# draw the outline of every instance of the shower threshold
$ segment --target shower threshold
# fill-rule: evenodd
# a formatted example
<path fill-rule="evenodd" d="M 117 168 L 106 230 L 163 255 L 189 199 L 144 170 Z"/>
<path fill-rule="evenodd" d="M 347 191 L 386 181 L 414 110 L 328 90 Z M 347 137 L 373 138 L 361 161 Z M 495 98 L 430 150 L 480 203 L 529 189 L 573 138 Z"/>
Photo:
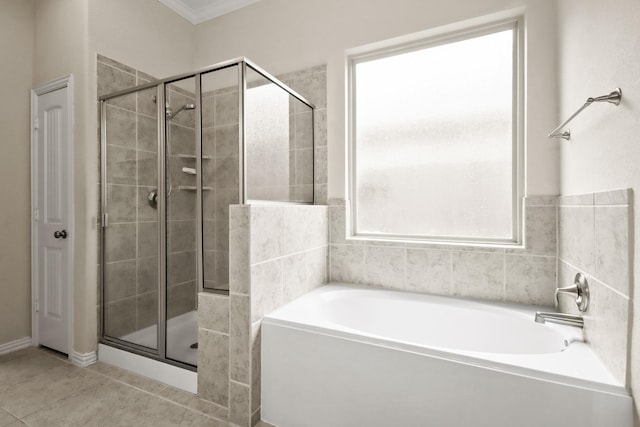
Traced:
<path fill-rule="evenodd" d="M 167 321 L 167 357 L 190 365 L 197 366 L 197 347 L 192 347 L 193 344 L 197 342 L 198 327 L 197 322 L 197 311 L 194 310 L 172 318 Z M 121 337 L 122 340 L 151 348 L 155 347 L 157 339 L 157 325 L 155 324 L 145 328 L 131 333 Z"/>
<path fill-rule="evenodd" d="M 124 350 L 100 343 L 98 346 L 98 361 L 106 363 L 127 370 L 139 375 L 152 379 L 188 392 L 193 394 L 197 394 L 197 372 L 182 368 Z"/>

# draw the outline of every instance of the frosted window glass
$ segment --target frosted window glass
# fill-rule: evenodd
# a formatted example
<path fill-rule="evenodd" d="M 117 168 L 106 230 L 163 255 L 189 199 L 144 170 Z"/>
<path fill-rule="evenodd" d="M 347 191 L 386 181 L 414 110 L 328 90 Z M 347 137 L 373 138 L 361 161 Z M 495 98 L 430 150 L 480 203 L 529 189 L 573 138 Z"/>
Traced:
<path fill-rule="evenodd" d="M 513 29 L 383 58 L 355 63 L 355 177 L 356 227 L 359 234 L 383 234 L 465 239 L 513 239 L 514 142 L 514 50 Z"/>

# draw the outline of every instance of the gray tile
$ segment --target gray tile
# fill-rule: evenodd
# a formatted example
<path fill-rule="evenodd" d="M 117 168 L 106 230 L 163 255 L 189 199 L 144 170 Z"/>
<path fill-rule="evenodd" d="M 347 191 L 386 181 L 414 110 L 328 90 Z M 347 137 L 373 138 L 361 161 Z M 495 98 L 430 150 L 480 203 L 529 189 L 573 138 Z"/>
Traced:
<path fill-rule="evenodd" d="M 195 255 L 195 251 L 191 251 L 187 252 L 173 253 L 168 255 L 167 277 L 167 281 L 170 286 L 195 280 L 196 259 Z"/>
<path fill-rule="evenodd" d="M 283 218 L 283 231 L 282 254 L 284 255 L 293 253 L 322 246 L 328 244 L 328 208 L 323 206 L 282 206 Z"/>
<path fill-rule="evenodd" d="M 138 151 L 137 154 L 138 157 L 137 162 L 137 175 L 138 179 L 137 184 L 143 186 L 151 186 L 157 189 L 158 181 L 158 165 L 157 154 L 143 151 Z"/>
<path fill-rule="evenodd" d="M 157 138 L 158 130 L 158 126 L 157 119 L 148 117 L 138 114 L 137 117 L 137 149 L 152 152 L 157 152 L 158 142 Z"/>
<path fill-rule="evenodd" d="M 194 310 L 196 306 L 196 284 L 194 281 L 168 287 L 167 300 L 167 316 L 169 319 Z"/>
<path fill-rule="evenodd" d="M 312 149 L 301 149 L 295 151 L 296 161 L 295 160 L 296 174 L 296 179 L 295 183 L 299 185 L 313 184 L 313 173 L 314 159 L 313 161 L 314 154 Z"/>
<path fill-rule="evenodd" d="M 236 381 L 245 383 L 249 383 L 250 379 L 250 352 L 249 345 L 251 325 L 250 317 L 251 317 L 250 311 L 251 309 L 249 296 L 231 294 L 230 300 L 230 379 Z"/>
<path fill-rule="evenodd" d="M 158 252 L 158 239 L 157 222 L 146 222 L 137 224 L 138 234 L 138 239 L 137 253 L 139 258 L 144 258 L 156 256 Z"/>
<path fill-rule="evenodd" d="M 262 319 L 263 316 L 283 305 L 283 280 L 282 261 L 278 259 L 251 266 L 251 321 L 254 322 Z"/>
<path fill-rule="evenodd" d="M 106 263 L 104 271 L 104 282 L 106 298 L 107 302 L 111 302 L 136 295 L 136 282 L 137 266 L 136 259 L 112 263 Z"/>
<path fill-rule="evenodd" d="M 500 254 L 471 252 L 453 252 L 452 257 L 452 291 L 454 295 L 475 298 L 499 300 L 503 300 L 504 296 L 504 285 L 503 281 L 504 267 L 504 255 Z"/>
<path fill-rule="evenodd" d="M 327 111 L 324 109 L 316 109 L 314 112 L 314 129 L 315 147 L 327 147 Z"/>
<path fill-rule="evenodd" d="M 529 207 L 532 206 L 558 206 L 558 196 L 542 195 L 531 195 L 524 198 L 525 202 L 525 206 Z"/>
<path fill-rule="evenodd" d="M 585 335 L 587 340 L 608 369 L 620 383 L 625 384 L 627 379 L 627 359 L 630 301 L 629 299 L 613 291 L 600 282 L 592 278 L 588 278 L 591 295 L 590 306 L 585 314 Z"/>
<path fill-rule="evenodd" d="M 169 133 L 168 137 L 171 150 L 169 152 L 175 155 L 181 154 L 188 155 L 195 155 L 195 133 L 194 129 L 174 124 L 169 125 Z"/>
<path fill-rule="evenodd" d="M 151 257 L 149 258 L 141 258 L 137 259 L 137 293 L 143 293 L 157 290 L 158 286 L 158 279 L 157 270 L 158 268 L 157 257 Z"/>
<path fill-rule="evenodd" d="M 136 299 L 136 329 L 142 329 L 155 324 L 158 322 L 158 291 L 152 291 L 150 292 L 138 295 Z"/>
<path fill-rule="evenodd" d="M 556 256 L 557 252 L 557 207 L 551 206 L 527 206 L 525 212 L 526 216 L 525 221 L 525 238 L 526 246 L 524 251 L 521 249 L 508 249 L 506 253 L 522 254 L 539 255 Z"/>
<path fill-rule="evenodd" d="M 306 259 L 306 253 L 299 253 L 297 254 L 287 256 L 282 259 L 283 273 L 283 301 L 285 304 L 305 294 L 308 290 L 308 285 Z"/>
<path fill-rule="evenodd" d="M 293 84 L 293 88 L 315 105 L 315 107 L 319 109 L 326 108 L 327 104 L 327 79 L 325 71 L 319 73 L 311 74 L 294 80 Z M 297 106 L 296 110 L 300 111 L 307 106 Z"/>
<path fill-rule="evenodd" d="M 229 272 L 230 288 L 231 292 L 248 295 L 249 293 L 250 276 L 249 271 L 250 261 L 249 250 L 249 219 L 250 207 L 242 205 L 235 205 L 230 207 L 230 220 L 229 227 L 230 231 L 229 238 L 230 243 L 229 254 L 229 262 L 230 268 Z"/>
<path fill-rule="evenodd" d="M 322 147 L 315 150 L 314 161 L 314 169 L 315 175 L 314 182 L 317 184 L 326 184 L 328 181 L 327 175 L 328 171 L 327 166 L 328 162 L 327 155 L 328 157 L 327 147 Z"/>
<path fill-rule="evenodd" d="M 232 125 L 220 126 L 215 127 L 215 157 L 238 157 L 239 141 L 239 129 L 237 123 Z"/>
<path fill-rule="evenodd" d="M 365 246 L 341 245 L 330 245 L 330 281 L 337 281 L 358 284 L 362 284 L 366 283 L 365 274 Z"/>
<path fill-rule="evenodd" d="M 589 273 L 593 273 L 595 269 L 595 265 L 594 208 L 591 206 L 579 207 L 560 207 L 559 212 L 559 258 L 568 262 Z"/>
<path fill-rule="evenodd" d="M 398 289 L 404 289 L 405 263 L 405 252 L 404 248 L 367 246 L 365 254 L 366 283 L 370 285 Z"/>
<path fill-rule="evenodd" d="M 230 420 L 231 422 L 241 426 L 249 426 L 250 420 L 250 399 L 251 391 L 249 386 L 231 381 L 230 384 L 230 397 L 229 401 L 230 405 Z"/>
<path fill-rule="evenodd" d="M 592 192 L 587 194 L 577 195 L 567 195 L 559 196 L 558 202 L 560 206 L 592 206 L 594 203 L 594 196 Z"/>
<path fill-rule="evenodd" d="M 115 184 L 136 184 L 137 180 L 137 167 L 136 150 L 129 148 L 111 145 L 107 145 L 107 182 Z"/>
<path fill-rule="evenodd" d="M 137 209 L 138 221 L 147 222 L 151 222 L 158 221 L 159 217 L 156 203 L 155 207 L 150 204 L 149 199 L 149 195 L 153 190 L 157 195 L 157 190 L 156 186 L 137 186 L 137 198 L 138 202 Z"/>
<path fill-rule="evenodd" d="M 214 179 L 217 188 L 231 188 L 237 190 L 238 184 L 238 157 L 226 157 L 224 158 L 217 158 L 210 161 L 214 163 Z"/>
<path fill-rule="evenodd" d="M 598 279 L 627 296 L 630 296 L 630 279 L 631 249 L 629 243 L 631 239 L 631 208 L 627 206 L 623 207 L 600 207 L 595 208 L 595 275 Z"/>
<path fill-rule="evenodd" d="M 214 96 L 215 107 L 214 108 L 215 125 L 218 126 L 238 123 L 239 117 L 238 100 L 238 96 L 237 92 L 232 92 L 228 93 L 222 94 Z"/>
<path fill-rule="evenodd" d="M 222 406 L 229 407 L 229 383 L 228 379 L 229 371 L 229 337 L 204 329 L 199 329 L 198 340 L 199 345 L 198 354 L 198 366 L 199 370 L 198 381 L 198 395 L 205 400 L 210 401 Z"/>
<path fill-rule="evenodd" d="M 196 224 L 194 220 L 187 220 L 175 221 L 169 220 L 167 223 L 167 239 L 168 251 L 171 253 L 175 252 L 194 251 L 196 248 Z"/>
<path fill-rule="evenodd" d="M 594 201 L 595 205 L 626 205 L 631 203 L 632 199 L 632 189 L 624 189 L 620 190 L 616 190 L 596 193 L 594 195 Z"/>
<path fill-rule="evenodd" d="M 556 286 L 556 259 L 553 257 L 538 257 L 511 255 L 507 255 L 505 262 L 505 272 L 506 290 L 505 297 L 506 301 L 524 304 L 554 306 L 554 294 Z"/>
<path fill-rule="evenodd" d="M 87 367 L 87 369 L 115 380 L 123 382 L 133 387 L 152 393 L 157 394 L 164 390 L 174 388 L 167 386 L 167 385 L 136 374 L 130 371 L 123 369 L 101 362 L 97 362 Z"/>
<path fill-rule="evenodd" d="M 157 105 L 154 99 L 157 93 L 156 88 L 151 88 L 136 92 L 138 113 L 139 113 L 155 118 L 157 117 Z"/>
<path fill-rule="evenodd" d="M 97 91 L 98 96 L 102 96 L 133 87 L 136 85 L 136 76 L 111 66 L 99 62 L 97 65 Z M 136 101 L 135 94 L 127 94 L 129 95 L 120 96 L 116 98 L 112 98 L 107 101 L 109 105 L 114 105 L 131 111 L 135 111 L 136 105 Z"/>
<path fill-rule="evenodd" d="M 223 333 L 229 333 L 229 307 L 230 303 L 228 295 L 221 295 L 209 293 L 200 293 L 198 296 L 198 315 L 199 327 Z"/>
<path fill-rule="evenodd" d="M 105 331 L 105 335 L 118 338 L 123 336 L 136 330 L 136 297 L 133 297 L 106 304 L 105 311 L 105 323 L 104 327 Z"/>
<path fill-rule="evenodd" d="M 229 289 L 229 252 L 223 251 L 216 251 L 215 254 L 215 277 L 216 281 L 221 289 Z"/>
<path fill-rule="evenodd" d="M 327 268 L 329 260 L 328 257 L 328 249 L 327 245 L 322 247 L 305 252 L 307 271 L 307 290 L 310 291 L 326 284 L 328 280 L 328 273 Z"/>
<path fill-rule="evenodd" d="M 222 419 L 224 422 L 228 417 L 228 412 L 221 406 L 211 402 L 206 401 L 191 393 L 171 387 L 166 387 L 157 394 L 171 401 L 187 407 L 195 411 L 203 413 L 210 416 Z"/>
<path fill-rule="evenodd" d="M 114 106 L 107 106 L 107 113 L 106 136 L 106 144 L 136 149 L 136 115 L 134 112 L 125 110 Z"/>
<path fill-rule="evenodd" d="M 282 208 L 278 207 L 259 205 L 253 205 L 250 209 L 250 259 L 252 264 L 277 257 L 281 256 L 282 252 L 282 237 L 283 217 Z"/>
<path fill-rule="evenodd" d="M 113 224 L 104 230 L 105 248 L 105 262 L 113 262 L 123 260 L 134 259 L 136 256 L 136 224 Z"/>
<path fill-rule="evenodd" d="M 127 65 L 97 53 L 97 62 L 106 65 L 113 67 L 121 71 L 134 75 L 136 75 L 136 70 L 131 67 Z"/>
<path fill-rule="evenodd" d="M 313 148 L 313 128 L 312 115 L 311 111 L 296 114 L 292 117 L 295 123 L 295 146 L 297 149 L 304 148 Z"/>
<path fill-rule="evenodd" d="M 135 222 L 137 215 L 137 207 L 136 203 L 137 195 L 137 187 L 130 185 L 121 185 L 107 184 L 107 211 L 110 223 L 127 222 Z"/>
<path fill-rule="evenodd" d="M 261 327 L 261 322 L 257 322 L 252 325 L 251 360 L 251 401 L 250 408 L 252 413 L 259 409 L 261 404 Z"/>
<path fill-rule="evenodd" d="M 451 273 L 452 253 L 448 251 L 413 249 L 406 249 L 406 267 L 405 288 L 411 291 L 447 295 L 451 295 Z"/>

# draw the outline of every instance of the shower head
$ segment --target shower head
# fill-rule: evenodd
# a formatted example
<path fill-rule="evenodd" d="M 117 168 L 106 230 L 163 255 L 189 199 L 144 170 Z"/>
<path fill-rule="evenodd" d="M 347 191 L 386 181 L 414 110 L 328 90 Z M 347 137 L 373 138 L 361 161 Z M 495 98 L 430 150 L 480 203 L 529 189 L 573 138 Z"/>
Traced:
<path fill-rule="evenodd" d="M 195 109 L 195 105 L 193 104 L 185 104 L 181 106 L 175 111 L 172 111 L 170 107 L 171 106 L 167 106 L 166 111 L 167 119 L 170 120 L 177 116 L 181 111 L 186 110 L 191 110 Z"/>

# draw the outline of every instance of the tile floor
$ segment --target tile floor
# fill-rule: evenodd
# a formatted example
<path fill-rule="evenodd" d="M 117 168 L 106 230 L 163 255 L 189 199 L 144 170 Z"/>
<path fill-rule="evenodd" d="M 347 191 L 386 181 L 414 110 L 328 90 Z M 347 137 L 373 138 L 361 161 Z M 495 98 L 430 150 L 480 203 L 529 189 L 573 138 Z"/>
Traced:
<path fill-rule="evenodd" d="M 95 363 L 87 368 L 80 368 L 69 363 L 63 355 L 42 348 L 31 348 L 0 356 L 0 427 L 31 426 L 194 426 L 229 427 L 228 412 L 225 408 L 200 399 L 194 395 L 100 362 Z"/>

